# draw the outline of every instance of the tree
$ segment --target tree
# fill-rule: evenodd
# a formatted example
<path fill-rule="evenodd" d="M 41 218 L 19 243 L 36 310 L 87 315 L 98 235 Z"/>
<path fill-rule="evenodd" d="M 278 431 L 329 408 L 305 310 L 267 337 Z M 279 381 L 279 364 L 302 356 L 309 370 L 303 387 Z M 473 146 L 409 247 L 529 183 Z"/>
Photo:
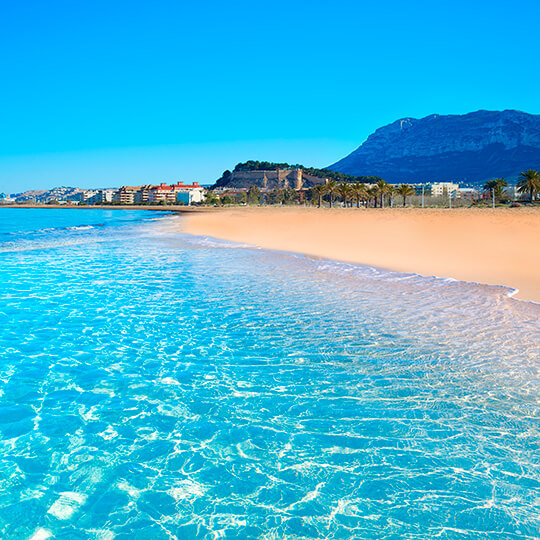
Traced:
<path fill-rule="evenodd" d="M 389 193 L 391 188 L 389 184 L 381 178 L 376 184 L 379 191 L 380 197 L 381 208 L 385 207 L 384 206 L 384 196 L 388 193 Z"/>
<path fill-rule="evenodd" d="M 347 207 L 347 203 L 351 195 L 351 188 L 350 184 L 346 183 L 342 183 L 338 185 L 338 192 L 341 197 L 345 207 Z"/>
<path fill-rule="evenodd" d="M 283 200 L 285 204 L 289 204 L 293 203 L 297 201 L 298 195 L 296 191 L 291 188 L 287 188 L 283 190 Z"/>
<path fill-rule="evenodd" d="M 311 189 L 313 189 L 313 193 L 317 196 L 318 200 L 318 207 L 320 208 L 322 204 L 322 198 L 326 193 L 327 192 L 325 184 L 318 184 Z"/>
<path fill-rule="evenodd" d="M 391 205 L 392 205 L 393 201 L 393 197 L 395 193 L 395 188 L 393 185 L 389 184 L 386 192 L 388 199 L 388 204 Z"/>
<path fill-rule="evenodd" d="M 283 190 L 282 190 L 278 188 L 273 190 L 272 190 L 269 195 L 269 200 L 270 204 L 277 204 L 281 205 L 283 203 L 284 197 Z"/>
<path fill-rule="evenodd" d="M 540 193 L 540 172 L 530 169 L 520 174 L 520 179 L 517 184 L 517 188 L 520 193 L 529 193 L 529 199 L 532 203 L 534 195 Z"/>
<path fill-rule="evenodd" d="M 497 179 L 488 180 L 485 184 L 483 189 L 491 194 L 493 189 L 496 201 L 499 201 L 503 199 L 505 190 L 508 184 L 504 178 L 495 178 Z"/>
<path fill-rule="evenodd" d="M 330 208 L 334 207 L 333 206 L 334 197 L 339 191 L 339 187 L 336 181 L 332 180 L 331 180 L 327 182 L 326 187 L 326 191 L 330 196 Z"/>
<path fill-rule="evenodd" d="M 259 188 L 255 185 L 252 185 L 249 189 L 247 193 L 247 203 L 250 204 L 259 204 L 260 200 L 260 192 Z"/>
<path fill-rule="evenodd" d="M 208 191 L 205 197 L 205 201 L 204 201 L 206 205 L 212 205 L 212 206 L 216 205 L 216 206 L 220 204 L 220 199 L 218 195 L 210 191 Z"/>
<path fill-rule="evenodd" d="M 351 185 L 351 195 L 356 198 L 356 204 L 357 208 L 360 208 L 360 201 L 366 201 L 368 198 L 368 194 L 365 185 L 361 183 L 357 182 Z"/>
<path fill-rule="evenodd" d="M 375 185 L 369 188 L 368 189 L 368 195 L 373 201 L 375 209 L 376 207 L 377 209 L 377 202 L 380 191 L 379 190 L 379 186 Z"/>
<path fill-rule="evenodd" d="M 396 191 L 403 199 L 403 207 L 407 206 L 406 205 L 406 198 L 415 194 L 415 190 L 413 186 L 406 184 L 400 184 Z"/>

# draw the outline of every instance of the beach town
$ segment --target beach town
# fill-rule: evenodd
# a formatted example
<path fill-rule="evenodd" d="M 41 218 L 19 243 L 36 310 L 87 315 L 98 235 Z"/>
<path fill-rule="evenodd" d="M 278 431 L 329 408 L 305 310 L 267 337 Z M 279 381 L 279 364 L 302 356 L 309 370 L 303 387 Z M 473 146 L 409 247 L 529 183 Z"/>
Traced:
<path fill-rule="evenodd" d="M 254 205 L 297 205 L 377 207 L 412 206 L 452 207 L 485 204 L 495 206 L 523 202 L 535 203 L 540 193 L 540 174 L 533 170 L 524 171 L 519 179 L 510 184 L 503 178 L 489 180 L 483 184 L 458 182 L 389 183 L 379 178 L 360 178 L 354 182 L 350 179 L 339 182 L 322 174 L 316 176 L 300 168 L 272 168 L 229 173 L 228 181 L 225 186 L 219 180 L 213 185 L 204 186 L 196 182 L 189 184 L 179 181 L 173 184 L 162 182 L 157 185 L 122 186 L 118 188 L 85 189 L 64 187 L 13 194 L 0 193 L 0 204 L 113 205 L 177 205 L 186 206 L 206 204 L 212 206 L 249 204 Z"/>

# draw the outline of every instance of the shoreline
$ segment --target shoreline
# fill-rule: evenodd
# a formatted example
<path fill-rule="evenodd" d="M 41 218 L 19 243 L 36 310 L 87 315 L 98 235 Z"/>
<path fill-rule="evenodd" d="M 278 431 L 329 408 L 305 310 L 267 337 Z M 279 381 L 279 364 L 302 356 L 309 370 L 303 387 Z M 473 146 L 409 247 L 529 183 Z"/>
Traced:
<path fill-rule="evenodd" d="M 250 208 L 245 207 L 204 213 L 188 213 L 177 230 L 200 236 L 209 236 L 278 251 L 295 253 L 404 273 L 455 279 L 471 283 L 503 287 L 509 290 L 505 296 L 540 304 L 540 250 L 535 249 L 540 233 L 540 211 L 535 208 L 501 209 L 382 209 Z"/>
<path fill-rule="evenodd" d="M 176 213 L 180 212 L 185 213 L 197 213 L 215 210 L 213 207 L 198 207 L 192 206 L 170 205 L 165 206 L 155 205 L 55 205 L 25 204 L 9 205 L 0 205 L 0 208 L 21 209 L 84 209 L 107 210 L 136 210 L 159 211 Z"/>

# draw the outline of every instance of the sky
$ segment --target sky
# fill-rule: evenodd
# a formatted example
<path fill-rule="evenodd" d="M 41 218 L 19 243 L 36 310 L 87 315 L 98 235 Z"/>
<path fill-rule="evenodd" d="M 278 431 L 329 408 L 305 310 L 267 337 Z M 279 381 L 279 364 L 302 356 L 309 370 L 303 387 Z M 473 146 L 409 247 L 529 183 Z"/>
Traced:
<path fill-rule="evenodd" d="M 103 187 L 182 180 L 211 183 L 238 162 L 250 159 L 289 162 L 324 168 L 357 148 L 374 130 L 403 117 L 423 117 L 430 114 L 462 114 L 480 109 L 514 109 L 540 114 L 540 43 L 536 26 L 540 16 L 539 0 L 463 0 L 295 1 L 132 1 L 96 0 L 91 2 L 18 0 L 2 3 L 0 22 L 0 191 L 11 193 L 56 186 Z"/>

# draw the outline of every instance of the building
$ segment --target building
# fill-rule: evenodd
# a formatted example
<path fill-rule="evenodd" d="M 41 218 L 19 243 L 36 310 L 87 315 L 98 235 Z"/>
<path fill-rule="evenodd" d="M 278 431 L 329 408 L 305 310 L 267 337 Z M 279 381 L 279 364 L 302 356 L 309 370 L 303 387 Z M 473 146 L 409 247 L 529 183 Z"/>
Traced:
<path fill-rule="evenodd" d="M 480 193 L 478 189 L 467 187 L 463 187 L 458 189 L 456 197 L 460 198 L 469 199 L 476 199 L 480 197 Z"/>
<path fill-rule="evenodd" d="M 96 197 L 98 196 L 99 190 L 87 189 L 89 190 L 82 190 L 77 196 L 77 200 L 82 204 L 94 204 L 96 201 Z M 59 198 L 58 196 L 57 200 L 61 200 L 60 196 Z"/>
<path fill-rule="evenodd" d="M 10 196 L 4 193 L 0 193 L 0 204 L 12 204 L 16 201 L 15 200 L 10 198 Z"/>
<path fill-rule="evenodd" d="M 117 190 L 113 189 L 99 189 L 97 195 L 96 193 L 95 200 L 96 204 L 111 203 L 113 202 L 114 194 L 115 194 Z"/>
<path fill-rule="evenodd" d="M 148 191 L 147 200 L 149 204 L 172 204 L 176 202 L 176 194 L 173 187 L 164 183 L 159 184 L 161 185 L 154 186 Z"/>
<path fill-rule="evenodd" d="M 129 205 L 136 204 L 136 200 L 137 194 L 140 190 L 140 186 L 123 186 L 112 194 L 112 202 L 119 204 L 124 204 Z"/>
<path fill-rule="evenodd" d="M 200 203 L 204 201 L 204 189 L 200 186 L 198 182 L 193 182 L 195 183 L 189 185 L 178 182 L 176 185 L 172 186 L 176 194 L 176 202 L 180 204 L 190 205 Z"/>
<path fill-rule="evenodd" d="M 160 204 L 174 204 L 178 203 L 185 204 L 201 203 L 204 199 L 204 189 L 197 181 L 192 184 L 185 184 L 180 181 L 175 184 L 171 185 L 164 183 L 157 185 L 123 186 L 117 190 L 100 190 L 102 197 L 107 197 L 106 202 L 110 200 L 115 203 L 128 205 L 149 204 L 153 205 Z"/>
<path fill-rule="evenodd" d="M 457 193 L 459 189 L 459 185 L 454 183 L 448 182 L 437 182 L 431 184 L 431 196 L 441 196 L 451 194 L 453 195 Z"/>
<path fill-rule="evenodd" d="M 148 198 L 150 190 L 155 186 L 151 185 L 141 185 L 143 186 L 138 186 L 139 188 L 136 192 L 134 196 L 134 200 L 135 204 L 147 204 L 148 202 Z"/>

